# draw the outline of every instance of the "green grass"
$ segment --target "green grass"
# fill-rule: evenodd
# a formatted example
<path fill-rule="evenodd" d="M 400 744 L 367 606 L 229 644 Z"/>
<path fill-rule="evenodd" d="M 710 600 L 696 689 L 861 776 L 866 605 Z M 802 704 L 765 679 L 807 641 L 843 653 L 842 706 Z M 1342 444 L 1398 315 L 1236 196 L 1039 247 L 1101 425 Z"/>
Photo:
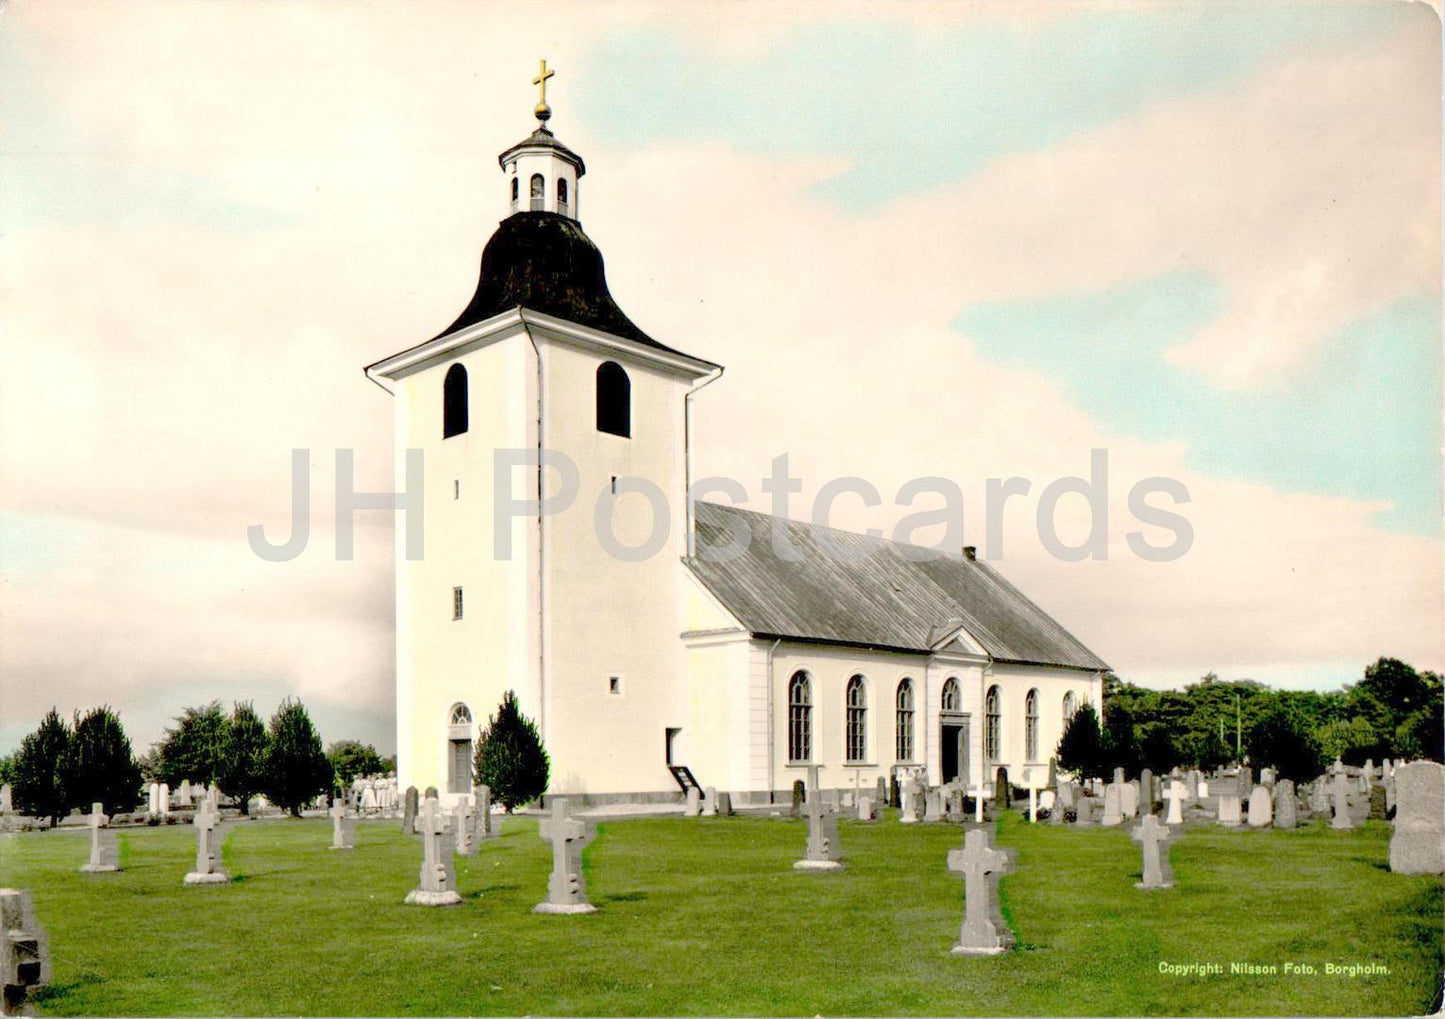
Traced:
<path fill-rule="evenodd" d="M 971 959 L 949 956 L 962 916 L 962 882 L 945 868 L 946 851 L 962 844 L 958 827 L 843 823 L 841 839 L 848 867 L 838 874 L 793 872 L 806 838 L 802 822 L 761 818 L 628 820 L 604 824 L 587 855 L 589 893 L 600 912 L 584 917 L 538 916 L 529 911 L 544 895 L 551 856 L 532 819 L 507 819 L 500 838 L 456 863 L 461 907 L 431 909 L 401 904 L 417 877 L 421 847 L 393 822 L 362 823 L 355 852 L 330 852 L 330 822 L 276 820 L 232 825 L 222 854 L 236 881 L 227 887 L 183 888 L 195 847 L 190 827 L 139 828 L 122 833 L 124 873 L 82 875 L 86 838 L 62 831 L 0 838 L 0 884 L 31 889 L 54 956 L 53 984 L 38 996 L 44 1014 L 330 1014 L 1040 1014 L 1399 1015 L 1426 1012 L 1441 981 L 1441 879 L 1390 874 L 1385 865 L 1389 828 L 1377 822 L 1343 833 L 1318 825 L 1291 832 L 1190 829 L 1173 849 L 1176 889 L 1149 893 L 1135 890 L 1140 855 L 1124 829 L 1031 827 L 1012 815 L 999 826 L 999 842 L 1017 849 L 1016 871 L 1002 881 L 1002 895 L 1019 947 L 1004 958 Z M 1230 962 L 1286 963 L 1315 965 L 1319 976 L 1230 976 Z M 1223 962 L 1227 974 L 1204 978 L 1161 975 L 1158 963 Z M 1389 976 L 1325 976 L 1326 963 L 1385 963 Z"/>

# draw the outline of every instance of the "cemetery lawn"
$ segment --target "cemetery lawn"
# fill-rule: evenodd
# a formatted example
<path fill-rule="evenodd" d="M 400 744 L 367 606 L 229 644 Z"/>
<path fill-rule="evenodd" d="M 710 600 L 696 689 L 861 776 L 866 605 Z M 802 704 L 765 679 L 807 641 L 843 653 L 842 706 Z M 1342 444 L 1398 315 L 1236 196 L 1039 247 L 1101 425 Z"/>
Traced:
<path fill-rule="evenodd" d="M 78 874 L 87 854 L 86 834 L 64 830 L 0 838 L 0 885 L 30 888 L 54 958 L 53 984 L 37 996 L 42 1015 L 853 1014 L 1409 1015 L 1437 1008 L 1442 966 L 1442 880 L 1392 874 L 1386 867 L 1389 828 L 1379 821 L 1342 833 L 1318 823 L 1290 832 L 1190 828 L 1174 847 L 1175 889 L 1136 891 L 1140 854 L 1125 828 L 1054 829 L 1009 816 L 997 826 L 998 842 L 1017 851 L 1016 871 L 1002 880 L 1003 905 L 1019 946 L 1004 958 L 951 957 L 962 917 L 962 880 L 945 868 L 946 854 L 963 840 L 957 826 L 894 823 L 841 824 L 844 872 L 794 872 L 806 838 L 803 822 L 783 819 L 639 819 L 604 823 L 585 858 L 594 916 L 534 916 L 530 908 L 544 896 L 552 858 L 532 818 L 509 818 L 476 858 L 456 858 L 462 906 L 433 908 L 402 905 L 420 866 L 421 846 L 393 821 L 362 822 L 356 851 L 330 852 L 330 822 L 318 819 L 228 823 L 222 857 L 236 880 L 228 886 L 183 888 L 196 843 L 189 826 L 121 829 L 123 873 Z M 1223 975 L 1173 976 L 1160 973 L 1160 964 L 1222 963 Z M 1326 975 L 1326 964 L 1388 966 L 1388 975 Z M 1230 975 L 1231 962 L 1280 967 L 1275 974 Z M 1285 973 L 1285 962 L 1314 967 L 1314 975 Z"/>

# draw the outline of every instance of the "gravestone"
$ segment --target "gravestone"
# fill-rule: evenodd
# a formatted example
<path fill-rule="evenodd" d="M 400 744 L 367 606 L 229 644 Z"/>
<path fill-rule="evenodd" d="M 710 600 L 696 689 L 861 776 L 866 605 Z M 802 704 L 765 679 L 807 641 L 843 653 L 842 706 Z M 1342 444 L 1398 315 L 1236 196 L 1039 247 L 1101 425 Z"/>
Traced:
<path fill-rule="evenodd" d="M 1233 789 L 1221 793 L 1218 797 L 1218 823 L 1225 826 L 1237 826 L 1241 824 L 1242 818 L 1241 800 L 1237 793 Z"/>
<path fill-rule="evenodd" d="M 1057 770 L 1057 758 L 1052 755 L 1049 759 L 1049 765 L 1048 776 L 1046 786 L 1051 788 L 1057 786 L 1058 779 Z"/>
<path fill-rule="evenodd" d="M 877 779 L 876 786 L 876 793 L 874 797 L 875 806 L 879 809 L 890 804 L 888 783 L 883 776 L 879 775 Z"/>
<path fill-rule="evenodd" d="M 684 815 L 687 817 L 696 817 L 700 815 L 701 811 L 701 799 L 699 791 L 696 787 L 690 787 L 686 790 L 685 797 L 685 806 Z"/>
<path fill-rule="evenodd" d="M 1186 800 L 1191 801 L 1197 800 L 1201 795 L 1199 788 L 1202 779 L 1200 773 L 1193 769 L 1185 774 L 1184 778 L 1185 796 Z"/>
<path fill-rule="evenodd" d="M 702 816 L 709 817 L 714 817 L 718 815 L 717 802 L 717 792 L 715 787 L 708 787 L 705 795 Z"/>
<path fill-rule="evenodd" d="M 929 788 L 924 795 L 925 812 L 923 820 L 927 822 L 936 822 L 942 820 L 943 815 L 942 806 L 942 792 L 937 789 Z"/>
<path fill-rule="evenodd" d="M 1241 766 L 1236 779 L 1236 791 L 1239 799 L 1244 802 L 1251 795 L 1254 784 L 1252 769 L 1246 766 Z"/>
<path fill-rule="evenodd" d="M 476 807 L 473 817 L 473 841 L 479 843 L 495 837 L 497 833 L 492 814 L 491 788 L 483 783 L 474 787 L 474 795 Z"/>
<path fill-rule="evenodd" d="M 161 783 L 158 790 L 157 799 L 159 814 L 163 819 L 170 814 L 170 793 L 169 786 L 165 783 Z"/>
<path fill-rule="evenodd" d="M 330 849 L 335 850 L 350 850 L 355 848 L 355 840 L 357 824 L 355 819 L 348 816 L 344 799 L 336 798 L 328 812 L 333 822 L 333 839 Z"/>
<path fill-rule="evenodd" d="M 477 855 L 479 845 L 473 837 L 474 823 L 474 809 L 468 796 L 461 796 L 453 808 L 453 819 L 454 849 L 457 854 L 468 857 Z"/>
<path fill-rule="evenodd" d="M 1131 834 L 1132 839 L 1141 845 L 1142 853 L 1142 881 L 1135 883 L 1135 887 L 1143 890 L 1167 889 L 1173 887 L 1173 874 L 1169 859 L 1169 851 L 1174 835 L 1173 830 L 1154 815 L 1150 814 L 1145 816 L 1141 824 L 1134 828 Z"/>
<path fill-rule="evenodd" d="M 948 789 L 946 804 L 946 816 L 949 821 L 960 823 L 965 821 L 964 805 L 965 795 L 963 788 L 957 785 L 951 785 Z"/>
<path fill-rule="evenodd" d="M 1121 767 L 1116 767 L 1113 771 L 1113 784 L 1122 786 L 1126 780 L 1126 776 L 1125 769 Z"/>
<path fill-rule="evenodd" d="M 114 872 L 120 870 L 115 832 L 108 828 L 110 820 L 103 812 L 103 804 L 95 802 L 88 820 L 91 831 L 89 862 L 79 868 L 81 872 L 92 873 L 103 873 Z"/>
<path fill-rule="evenodd" d="M 1075 826 L 1091 826 L 1094 822 L 1094 798 L 1079 794 L 1075 801 Z"/>
<path fill-rule="evenodd" d="M 729 791 L 723 791 L 718 794 L 717 811 L 720 816 L 727 817 L 734 816 L 734 811 Z"/>
<path fill-rule="evenodd" d="M 1376 776 L 1373 759 L 1367 759 L 1362 767 L 1360 776 L 1361 780 L 1361 788 L 1363 792 L 1368 792 Z"/>
<path fill-rule="evenodd" d="M 948 870 L 963 874 L 965 882 L 965 910 L 958 943 L 950 950 L 952 954 L 970 956 L 1003 954 L 1013 946 L 1013 936 L 1001 915 L 998 902 L 998 880 L 1012 869 L 1012 858 L 1006 851 L 993 848 L 989 831 L 983 828 L 971 828 L 965 834 L 964 848 L 949 851 L 947 859 Z"/>
<path fill-rule="evenodd" d="M 581 864 L 582 851 L 594 834 L 586 821 L 569 816 L 569 804 L 567 798 L 553 798 L 551 805 L 551 813 L 539 823 L 539 836 L 551 842 L 553 850 L 553 869 L 549 879 L 547 900 L 535 906 L 532 912 L 549 914 L 570 915 L 591 913 L 597 910 L 587 899 Z"/>
<path fill-rule="evenodd" d="M 1198 782 L 1197 795 L 1200 799 L 1208 797 L 1210 795 L 1208 783 L 1202 779 Z"/>
<path fill-rule="evenodd" d="M 1104 797 L 1103 815 L 1100 823 L 1105 826 L 1116 826 L 1122 822 L 1121 803 L 1121 783 L 1115 782 L 1108 785 Z"/>
<path fill-rule="evenodd" d="M 916 811 L 915 795 L 911 781 L 906 781 L 901 788 L 901 805 L 899 819 L 900 823 L 905 823 L 909 824 L 917 822 Z"/>
<path fill-rule="evenodd" d="M 809 793 L 806 804 L 808 827 L 808 840 L 804 859 L 795 861 L 793 868 L 803 870 L 836 870 L 842 867 L 837 828 L 837 815 L 826 808 L 818 791 L 818 766 L 809 766 Z"/>
<path fill-rule="evenodd" d="M 1182 806 L 1187 792 L 1182 781 L 1175 779 L 1170 782 L 1165 794 L 1165 798 L 1167 803 L 1166 824 L 1175 825 L 1183 824 Z"/>
<path fill-rule="evenodd" d="M 1312 813 L 1323 814 L 1330 810 L 1330 806 L 1327 791 L 1329 780 L 1322 775 L 1311 782 L 1308 795 L 1309 808 Z"/>
<path fill-rule="evenodd" d="M 1265 785 L 1259 785 L 1251 792 L 1248 803 L 1247 823 L 1252 828 L 1262 828 L 1271 824 L 1273 820 L 1273 807 L 1270 791 Z"/>
<path fill-rule="evenodd" d="M 1028 818 L 1031 823 L 1037 823 L 1038 805 L 1038 789 L 1033 786 L 1029 786 L 1029 799 Z"/>
<path fill-rule="evenodd" d="M 1261 785 L 1272 787 L 1276 782 L 1276 775 L 1272 768 L 1267 767 L 1261 769 L 1259 781 Z"/>
<path fill-rule="evenodd" d="M 1383 780 L 1382 786 L 1385 792 L 1385 796 L 1386 818 L 1392 818 L 1396 807 L 1396 790 L 1393 769 L 1390 774 Z"/>
<path fill-rule="evenodd" d="M 1297 826 L 1297 806 L 1295 785 L 1290 779 L 1279 779 L 1274 786 L 1274 825 L 1276 829 L 1290 830 Z"/>
<path fill-rule="evenodd" d="M 422 804 L 414 823 L 416 832 L 422 836 L 423 862 L 420 870 L 418 887 L 407 893 L 404 903 L 428 906 L 445 906 L 459 904 L 461 899 L 454 886 L 453 857 L 454 844 L 449 838 L 447 819 L 437 798 L 429 796 Z"/>
<path fill-rule="evenodd" d="M 1157 804 L 1157 797 L 1154 785 L 1154 776 L 1150 769 L 1146 768 L 1141 771 L 1139 786 L 1139 811 L 1144 814 L 1153 814 Z"/>
<path fill-rule="evenodd" d="M 409 786 L 405 792 L 404 806 L 402 820 L 403 832 L 409 835 L 416 831 L 415 824 L 419 809 L 419 800 L 416 786 Z"/>
<path fill-rule="evenodd" d="M 860 821 L 871 822 L 875 820 L 875 805 L 873 800 L 867 796 L 859 796 L 857 803 L 857 819 Z"/>
<path fill-rule="evenodd" d="M 1344 771 L 1336 771 L 1330 783 L 1329 794 L 1331 799 L 1334 814 L 1331 827 L 1336 829 L 1345 830 L 1351 829 L 1355 826 L 1349 815 L 1349 807 L 1348 796 L 1350 782 Z"/>
<path fill-rule="evenodd" d="M 1394 774 L 1396 789 L 1396 812 L 1389 847 L 1389 866 L 1393 872 L 1409 874 L 1445 874 L 1445 766 L 1432 761 L 1417 761 L 1396 768 Z"/>
<path fill-rule="evenodd" d="M 8 782 L 0 786 L 0 814 L 8 814 L 13 812 L 13 792 L 12 787 Z"/>
<path fill-rule="evenodd" d="M 195 870 L 185 875 L 184 884 L 188 886 L 229 883 L 230 876 L 219 866 L 220 818 L 208 800 L 203 800 L 195 815 L 193 822 L 197 837 L 197 852 Z"/>
<path fill-rule="evenodd" d="M 1010 789 L 1007 768 L 999 767 L 995 773 L 994 806 L 1000 810 L 1007 809 L 1010 803 Z"/>
<path fill-rule="evenodd" d="M 1368 820 L 1386 820 L 1387 812 L 1387 799 L 1385 787 L 1381 785 L 1372 785 L 1369 790 L 1369 809 Z"/>
<path fill-rule="evenodd" d="M 148 795 L 147 814 L 151 817 L 160 817 L 159 798 L 159 784 L 154 782 L 149 784 L 148 789 Z"/>
<path fill-rule="evenodd" d="M 1038 806 L 1041 811 L 1047 812 L 1051 823 L 1055 823 L 1053 820 L 1054 814 L 1062 811 L 1056 811 L 1057 795 L 1053 789 L 1046 789 L 1040 792 Z"/>
<path fill-rule="evenodd" d="M 889 791 L 887 803 L 894 808 L 899 809 L 902 805 L 902 787 L 896 775 L 892 775 L 889 779 Z"/>
<path fill-rule="evenodd" d="M 188 779 L 183 779 L 176 793 L 176 797 L 178 806 L 191 806 L 193 797 L 189 781 Z"/>
<path fill-rule="evenodd" d="M 31 894 L 27 891 L 0 887 L 0 1013 L 7 1015 L 34 1015 L 27 1001 L 30 989 L 50 983 L 51 971 L 47 939 L 35 919 Z"/>
<path fill-rule="evenodd" d="M 1120 787 L 1121 803 L 1121 812 L 1124 818 L 1130 820 L 1138 818 L 1141 799 L 1140 782 L 1136 780 L 1131 780 Z"/>
<path fill-rule="evenodd" d="M 803 812 L 803 805 L 806 795 L 804 782 L 800 779 L 794 781 L 792 787 L 791 816 L 795 818 L 801 817 Z"/>

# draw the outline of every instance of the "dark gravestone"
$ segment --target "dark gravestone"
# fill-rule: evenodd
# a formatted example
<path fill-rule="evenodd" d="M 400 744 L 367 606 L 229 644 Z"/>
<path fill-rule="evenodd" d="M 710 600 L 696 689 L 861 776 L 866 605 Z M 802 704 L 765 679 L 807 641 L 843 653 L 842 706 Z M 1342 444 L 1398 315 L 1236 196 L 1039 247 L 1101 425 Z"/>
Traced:
<path fill-rule="evenodd" d="M 1057 777 L 1057 761 L 1056 757 L 1050 757 L 1048 776 L 1046 787 L 1050 789 L 1056 788 L 1058 780 Z"/>
<path fill-rule="evenodd" d="M 891 807 L 897 809 L 901 808 L 901 788 L 897 776 L 890 776 L 889 783 L 889 789 L 887 801 Z"/>
<path fill-rule="evenodd" d="M 733 816 L 734 812 L 729 792 L 724 791 L 717 794 L 717 814 L 724 817 Z"/>
<path fill-rule="evenodd" d="M 889 792 L 887 782 L 884 777 L 880 775 L 877 779 L 875 802 L 875 809 L 881 809 L 888 801 Z"/>
<path fill-rule="evenodd" d="M 414 824 L 419 808 L 419 800 L 417 788 L 410 785 L 405 792 L 402 824 L 404 833 L 409 834 L 414 833 Z"/>
<path fill-rule="evenodd" d="M 437 788 L 433 786 L 429 786 L 425 791 L 422 799 L 439 799 L 439 796 Z"/>
<path fill-rule="evenodd" d="M 794 818 L 802 816 L 802 809 L 805 799 L 805 783 L 801 780 L 795 780 L 792 787 L 791 814 Z"/>
<path fill-rule="evenodd" d="M 1370 807 L 1368 817 L 1372 820 L 1387 820 L 1386 789 L 1380 785 L 1371 785 L 1369 796 Z"/>
<path fill-rule="evenodd" d="M 1008 774 L 1006 767 L 999 767 L 996 772 L 995 779 L 995 786 L 994 805 L 996 809 L 1001 810 L 1008 808 L 1010 801 L 1010 795 Z"/>
<path fill-rule="evenodd" d="M 1141 771 L 1140 778 L 1140 804 L 1139 813 L 1141 817 L 1155 813 L 1156 803 L 1153 776 L 1151 769 L 1146 768 Z"/>

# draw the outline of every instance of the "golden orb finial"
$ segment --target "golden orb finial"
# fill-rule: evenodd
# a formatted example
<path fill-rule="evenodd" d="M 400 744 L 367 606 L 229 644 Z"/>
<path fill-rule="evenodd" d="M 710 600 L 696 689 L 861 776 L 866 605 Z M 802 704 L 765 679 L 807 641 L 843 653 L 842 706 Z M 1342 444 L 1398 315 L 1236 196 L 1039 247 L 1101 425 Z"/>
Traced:
<path fill-rule="evenodd" d="M 546 101 L 546 86 L 547 80 L 555 75 L 555 71 L 547 69 L 545 57 L 540 62 L 539 73 L 538 77 L 533 79 L 532 84 L 539 86 L 539 101 L 534 112 L 538 120 L 544 123 L 551 117 L 551 110 Z"/>

